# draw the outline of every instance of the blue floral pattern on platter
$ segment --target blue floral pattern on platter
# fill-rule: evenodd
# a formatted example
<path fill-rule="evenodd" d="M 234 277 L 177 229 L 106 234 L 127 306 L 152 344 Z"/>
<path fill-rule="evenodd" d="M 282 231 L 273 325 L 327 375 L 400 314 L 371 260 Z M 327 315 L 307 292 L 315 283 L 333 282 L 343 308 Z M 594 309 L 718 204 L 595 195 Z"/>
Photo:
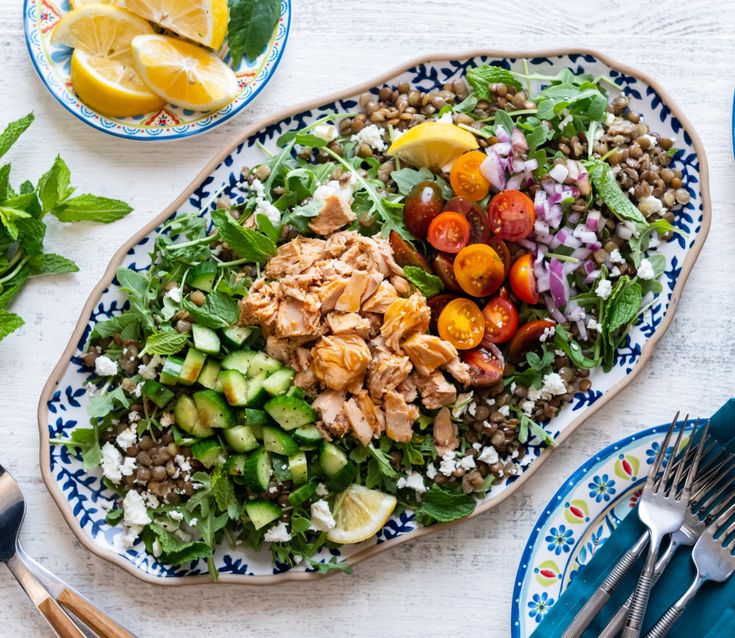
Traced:
<path fill-rule="evenodd" d="M 71 8 L 68 0 L 25 0 L 23 14 L 25 39 L 32 62 L 43 84 L 62 106 L 74 116 L 97 129 L 114 136 L 145 141 L 182 139 L 206 131 L 230 119 L 253 101 L 273 76 L 283 55 L 290 29 L 292 9 L 290 0 L 281 0 L 281 14 L 272 38 L 264 51 L 253 61 L 243 59 L 235 70 L 240 90 L 233 102 L 215 111 L 203 113 L 168 105 L 153 113 L 132 117 L 118 118 L 101 115 L 81 102 L 72 88 L 70 79 L 71 49 L 65 46 L 51 46 L 50 39 L 53 28 Z M 227 47 L 223 46 L 217 53 L 228 65 L 231 60 Z"/>
<path fill-rule="evenodd" d="M 685 174 L 691 198 L 678 225 L 685 233 L 683 241 L 663 243 L 656 249 L 666 255 L 669 266 L 662 281 L 663 291 L 643 314 L 618 352 L 614 369 L 607 375 L 598 370 L 591 374 L 592 388 L 586 392 L 579 392 L 545 428 L 555 439 L 595 407 L 596 402 L 616 386 L 621 385 L 640 361 L 645 345 L 659 329 L 668 311 L 688 253 L 698 240 L 704 219 L 699 163 L 689 134 L 658 97 L 642 80 L 623 75 L 590 55 L 569 54 L 552 57 L 536 57 L 529 60 L 531 71 L 549 74 L 565 67 L 597 76 L 606 75 L 628 91 L 634 108 L 662 135 L 674 137 L 679 152 L 673 164 Z M 114 495 L 102 485 L 99 472 L 84 471 L 80 460 L 63 448 L 51 446 L 44 453 L 49 454 L 50 470 L 46 477 L 53 496 L 67 513 L 71 512 L 77 524 L 71 526 L 96 551 L 145 579 L 165 583 L 185 584 L 189 578 L 207 574 L 204 560 L 174 567 L 160 563 L 147 553 L 142 543 L 125 551 L 118 549 L 115 541 L 122 531 L 104 522 L 105 513 L 113 504 Z M 306 124 L 326 115 L 354 110 L 358 104 L 355 96 L 303 111 L 266 126 L 243 141 L 198 185 L 175 215 L 195 211 L 207 216 L 218 197 L 224 195 L 235 201 L 244 197 L 239 185 L 241 170 L 262 160 L 261 144 L 273 151 L 278 137 L 292 128 Z M 125 298 L 114 279 L 96 301 L 74 353 L 59 376 L 57 385 L 50 394 L 41 423 L 52 438 L 69 436 L 74 427 L 88 425 L 86 413 L 88 371 L 81 364 L 80 355 L 88 334 L 96 323 L 119 314 L 126 306 Z M 316 571 L 303 565 L 290 569 L 285 565 L 272 565 L 270 552 L 227 548 L 223 546 L 215 554 L 215 563 L 224 582 L 257 582 L 258 578 L 278 576 L 282 580 Z M 470 66 L 488 63 L 521 69 L 522 59 L 479 57 L 459 60 L 440 60 L 416 65 L 393 77 L 391 83 L 407 81 L 427 91 L 461 75 Z M 375 538 L 355 546 L 344 546 L 340 551 L 324 552 L 318 560 L 338 559 L 354 562 L 375 551 L 401 542 L 421 531 L 410 511 L 392 517 Z M 123 266 L 139 271 L 150 267 L 149 251 L 159 227 L 131 247 L 122 262 Z M 485 510 L 518 480 L 516 476 L 495 485 L 478 507 L 479 512 Z M 546 448 L 533 439 L 520 466 L 520 474 L 526 473 Z M 576 555 L 565 540 L 560 551 L 563 556 Z"/>

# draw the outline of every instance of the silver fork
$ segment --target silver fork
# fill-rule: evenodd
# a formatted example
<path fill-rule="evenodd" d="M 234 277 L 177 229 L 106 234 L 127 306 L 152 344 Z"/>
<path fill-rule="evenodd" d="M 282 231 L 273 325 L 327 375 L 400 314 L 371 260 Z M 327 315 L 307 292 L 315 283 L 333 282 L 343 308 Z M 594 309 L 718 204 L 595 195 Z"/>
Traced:
<path fill-rule="evenodd" d="M 735 512 L 735 504 L 733 504 L 712 521 L 695 545 L 691 555 L 697 571 L 696 577 L 688 589 L 670 609 L 669 608 L 645 638 L 664 638 L 678 620 L 689 603 L 696 595 L 703 584 L 708 581 L 723 582 L 729 578 L 735 571 L 735 557 L 731 554 L 735 546 L 735 539 L 732 535 L 735 530 L 735 522 L 731 523 L 728 528 L 723 529 Z"/>
<path fill-rule="evenodd" d="M 660 450 L 646 482 L 638 507 L 638 516 L 648 529 L 650 541 L 646 561 L 635 590 L 621 638 L 639 638 L 642 623 L 648 603 L 653 582 L 655 566 L 661 544 L 665 536 L 674 532 L 681 527 L 689 502 L 692 484 L 697 471 L 708 429 L 708 424 L 696 450 L 691 464 L 678 463 L 676 473 L 672 479 L 671 474 L 674 463 L 674 457 L 669 461 L 661 478 L 657 478 L 664 454 Z M 699 420 L 697 420 L 687 445 L 682 453 L 684 460 L 688 458 L 699 427 Z M 673 455 L 679 449 L 686 422 L 679 431 L 675 445 Z M 667 448 L 673 429 L 667 433 L 662 449 Z"/>

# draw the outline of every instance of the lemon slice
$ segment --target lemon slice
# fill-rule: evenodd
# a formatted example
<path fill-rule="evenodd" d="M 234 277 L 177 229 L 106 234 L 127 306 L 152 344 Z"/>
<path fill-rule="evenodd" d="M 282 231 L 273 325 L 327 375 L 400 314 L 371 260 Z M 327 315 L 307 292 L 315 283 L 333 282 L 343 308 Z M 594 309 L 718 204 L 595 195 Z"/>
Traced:
<path fill-rule="evenodd" d="M 100 58 L 121 58 L 130 55 L 131 40 L 137 35 L 154 33 L 152 26 L 145 20 L 122 9 L 106 4 L 93 3 L 84 5 L 67 13 L 55 27 L 51 39 L 52 46 L 65 45 Z"/>
<path fill-rule="evenodd" d="M 73 52 L 71 64 L 71 80 L 76 93 L 83 102 L 96 111 L 105 115 L 116 117 L 125 117 L 143 114 L 158 110 L 165 105 L 165 101 L 146 87 L 133 67 L 132 57 L 114 58 L 103 58 L 89 55 L 81 49 L 77 49 Z"/>
<path fill-rule="evenodd" d="M 461 155 L 470 150 L 476 149 L 479 145 L 474 135 L 453 124 L 440 122 L 425 122 L 412 128 L 395 140 L 388 150 L 388 154 L 395 156 L 408 163 L 417 166 L 423 166 L 436 170 L 445 170 Z"/>
<path fill-rule="evenodd" d="M 237 96 L 239 89 L 237 78 L 231 68 L 209 50 L 173 37 L 160 35 L 144 35 L 134 38 L 132 45 L 135 68 L 148 87 L 167 101 L 183 108 L 201 111 L 209 111 L 220 108 L 231 102 Z"/>
<path fill-rule="evenodd" d="M 327 539 L 333 542 L 344 544 L 358 543 L 374 536 L 385 524 L 396 506 L 397 501 L 394 496 L 354 484 L 338 496 L 334 506 L 336 526 L 327 533 Z"/>
<path fill-rule="evenodd" d="M 119 4 L 135 14 L 152 21 L 182 36 L 215 49 L 220 48 L 224 41 L 227 30 L 229 15 L 227 0 L 120 0 Z"/>
<path fill-rule="evenodd" d="M 107 4 L 117 4 L 116 0 L 69 0 L 70 8 L 75 9 L 86 4 L 94 4 L 98 3 Z"/>

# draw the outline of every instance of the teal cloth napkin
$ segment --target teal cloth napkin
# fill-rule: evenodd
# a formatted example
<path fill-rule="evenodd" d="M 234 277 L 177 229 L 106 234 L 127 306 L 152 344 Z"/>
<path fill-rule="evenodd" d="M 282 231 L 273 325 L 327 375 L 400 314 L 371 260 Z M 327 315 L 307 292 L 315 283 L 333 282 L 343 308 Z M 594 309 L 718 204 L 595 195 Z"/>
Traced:
<path fill-rule="evenodd" d="M 645 530 L 635 511 L 628 515 L 602 547 L 598 549 L 591 560 L 578 574 L 561 597 L 550 609 L 534 633 L 534 638 L 554 638 L 561 636 L 579 610 L 602 582 L 612 567 Z M 707 583 L 685 611 L 669 635 L 673 638 L 723 638 L 735 636 L 735 577 L 723 584 Z M 680 549 L 651 595 L 643 631 L 643 636 L 673 603 L 683 594 L 695 576 L 695 571 L 688 548 Z M 584 634 L 583 638 L 596 638 L 613 615 L 625 601 L 635 587 L 644 559 L 640 559 L 638 564 L 631 572 Z M 731 451 L 735 451 L 735 399 L 730 399 L 711 417 L 709 433 Z"/>

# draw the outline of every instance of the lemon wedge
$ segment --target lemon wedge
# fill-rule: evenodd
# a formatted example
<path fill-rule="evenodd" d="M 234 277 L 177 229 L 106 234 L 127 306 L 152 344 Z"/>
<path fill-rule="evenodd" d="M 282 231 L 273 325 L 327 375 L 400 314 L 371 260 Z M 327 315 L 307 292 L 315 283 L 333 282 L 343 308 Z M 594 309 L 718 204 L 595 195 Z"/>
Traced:
<path fill-rule="evenodd" d="M 73 53 L 71 63 L 71 78 L 73 87 L 81 100 L 95 111 L 113 117 L 127 117 L 156 111 L 165 105 L 165 101 L 146 87 L 133 67 L 131 56 L 128 60 L 92 56 L 77 48 Z"/>
<path fill-rule="evenodd" d="M 454 124 L 441 122 L 424 122 L 412 128 L 395 140 L 388 150 L 388 155 L 395 156 L 404 161 L 415 166 L 427 167 L 436 170 L 446 170 L 461 155 L 470 150 L 476 149 L 479 145 L 474 135 Z"/>
<path fill-rule="evenodd" d="M 173 37 L 161 35 L 143 35 L 135 38 L 132 44 L 133 56 L 137 72 L 148 87 L 168 102 L 183 108 L 201 111 L 209 111 L 220 108 L 234 100 L 239 91 L 237 78 L 231 68 L 209 50 Z"/>
<path fill-rule="evenodd" d="M 327 533 L 327 540 L 342 544 L 352 544 L 361 542 L 375 535 L 385 524 L 396 507 L 397 499 L 393 496 L 355 484 L 337 496 L 334 508 L 335 527 Z"/>
<path fill-rule="evenodd" d="M 229 13 L 227 0 L 120 0 L 119 4 L 135 14 L 152 21 L 173 32 L 186 38 L 215 49 L 221 48 L 228 28 Z"/>

